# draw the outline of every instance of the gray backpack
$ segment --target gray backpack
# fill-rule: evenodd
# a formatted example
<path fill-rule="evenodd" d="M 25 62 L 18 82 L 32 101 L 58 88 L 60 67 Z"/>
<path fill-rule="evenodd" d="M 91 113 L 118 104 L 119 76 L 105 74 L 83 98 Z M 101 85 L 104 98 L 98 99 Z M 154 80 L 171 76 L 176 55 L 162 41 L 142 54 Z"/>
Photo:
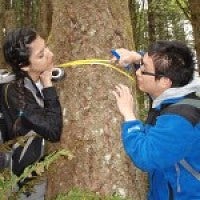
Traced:
<path fill-rule="evenodd" d="M 0 144 L 3 144 L 4 142 L 5 136 L 7 133 L 7 128 L 4 117 L 2 111 L 1 105 L 2 91 L 2 86 L 6 83 L 8 83 L 14 80 L 15 80 L 15 75 L 8 71 L 4 69 L 0 69 Z M 11 161 L 12 153 L 10 152 L 0 152 L 0 169 L 9 168 L 11 168 Z"/>
<path fill-rule="evenodd" d="M 8 83 L 14 80 L 15 80 L 15 75 L 12 73 L 4 69 L 0 69 L 0 144 L 2 144 L 4 140 L 5 135 L 7 130 L 4 117 L 2 111 L 1 104 L 2 92 L 2 88 L 5 83 Z"/>

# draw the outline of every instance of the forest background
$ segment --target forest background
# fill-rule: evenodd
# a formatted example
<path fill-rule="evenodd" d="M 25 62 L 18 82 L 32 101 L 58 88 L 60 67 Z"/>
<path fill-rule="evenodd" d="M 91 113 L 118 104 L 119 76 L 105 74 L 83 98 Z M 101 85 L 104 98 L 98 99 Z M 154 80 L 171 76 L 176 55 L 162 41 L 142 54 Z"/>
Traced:
<path fill-rule="evenodd" d="M 61 142 L 57 144 L 51 144 L 47 147 L 49 152 L 60 149 L 66 149 L 73 153 L 73 159 L 62 159 L 53 164 L 51 168 L 47 173 L 48 183 L 47 199 L 57 198 L 62 199 L 96 199 L 117 198 L 140 200 L 145 200 L 148 186 L 146 174 L 136 168 L 125 154 L 120 140 L 120 125 L 122 118 L 117 109 L 115 100 L 111 92 L 118 83 L 126 84 L 131 88 L 134 96 L 136 108 L 140 117 L 145 118 L 146 110 L 148 110 L 148 100 L 144 93 L 138 92 L 132 71 L 126 72 L 133 77 L 132 80 L 118 71 L 102 65 L 78 65 L 65 68 L 65 79 L 55 84 L 58 90 L 63 111 L 64 127 Z M 0 0 L 0 68 L 7 68 L 2 53 L 2 43 L 7 32 L 13 28 L 26 26 L 34 27 L 47 42 L 54 54 L 56 65 L 72 61 L 92 58 L 99 59 L 111 59 L 110 49 L 122 47 L 139 51 L 147 49 L 148 45 L 157 40 L 179 40 L 184 42 L 192 48 L 196 56 L 196 70 L 199 75 L 200 45 L 200 0 Z M 75 193 L 76 198 L 69 197 L 74 188 L 78 188 Z"/>

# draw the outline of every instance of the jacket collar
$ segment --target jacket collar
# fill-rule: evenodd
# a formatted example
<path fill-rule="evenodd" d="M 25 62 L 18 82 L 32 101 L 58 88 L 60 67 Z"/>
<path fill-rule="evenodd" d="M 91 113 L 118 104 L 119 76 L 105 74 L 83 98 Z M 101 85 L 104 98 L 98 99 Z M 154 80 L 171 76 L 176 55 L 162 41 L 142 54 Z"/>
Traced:
<path fill-rule="evenodd" d="M 170 88 L 166 90 L 159 96 L 153 100 L 152 108 L 155 108 L 159 106 L 166 101 L 173 101 L 175 102 L 179 100 L 185 96 L 191 93 L 193 93 L 195 92 L 199 97 L 200 93 L 200 78 L 198 77 L 196 77 L 188 84 L 182 87 L 176 88 Z"/>
<path fill-rule="evenodd" d="M 33 95 L 37 103 L 42 107 L 44 107 L 44 105 L 42 93 L 43 85 L 42 86 L 41 82 L 38 82 L 34 84 L 28 77 L 25 77 L 24 82 L 24 87 L 28 89 Z M 40 97 L 36 94 L 39 92 L 40 93 Z"/>

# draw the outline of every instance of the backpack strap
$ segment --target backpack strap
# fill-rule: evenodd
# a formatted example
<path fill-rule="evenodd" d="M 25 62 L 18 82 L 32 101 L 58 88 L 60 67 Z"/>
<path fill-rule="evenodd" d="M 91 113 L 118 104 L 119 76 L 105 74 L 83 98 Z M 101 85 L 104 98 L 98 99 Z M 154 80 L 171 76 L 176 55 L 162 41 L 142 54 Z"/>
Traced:
<path fill-rule="evenodd" d="M 147 119 L 146 119 L 145 123 L 148 124 L 155 125 L 156 121 L 156 117 L 160 115 L 160 111 L 154 108 L 151 108 L 148 113 Z"/>
<path fill-rule="evenodd" d="M 185 98 L 187 99 L 184 99 L 180 102 L 176 103 L 176 105 L 190 105 L 197 108 L 200 108 L 200 99 L 189 98 Z"/>
<path fill-rule="evenodd" d="M 3 107 L 2 109 L 3 100 L 5 100 L 7 106 L 8 106 L 8 102 L 7 99 L 5 99 L 6 96 L 4 95 L 7 95 L 7 91 L 9 84 L 8 82 L 8 84 L 4 85 L 6 84 L 0 84 L 0 99 L 1 97 L 0 102 L 0 143 L 4 143 L 5 139 L 6 141 L 6 136 L 8 131 L 7 129 L 7 125 L 5 119 L 5 117 L 3 113 Z"/>
<path fill-rule="evenodd" d="M 175 104 L 170 105 L 162 110 L 160 114 L 164 114 L 169 113 L 176 114 L 182 116 L 192 123 L 194 127 L 198 122 L 199 124 L 200 120 L 200 98 L 194 95 L 190 96 L 192 97 L 188 97 Z M 199 181 L 200 181 L 200 172 L 195 169 L 184 159 L 183 159 L 178 162 L 183 168 L 184 168 L 194 177 Z M 176 163 L 175 167 L 177 165 Z"/>
<path fill-rule="evenodd" d="M 177 103 L 169 105 L 170 106 L 166 107 L 160 111 L 160 115 L 169 113 L 176 114 L 182 116 L 192 123 L 193 125 L 193 126 L 200 122 L 200 98 L 196 96 L 192 96 L 194 97 L 189 97 L 182 100 Z"/>
<path fill-rule="evenodd" d="M 147 118 L 145 122 L 147 124 L 154 125 L 156 124 L 156 120 L 158 116 L 160 116 L 162 111 L 163 111 L 172 104 L 170 103 L 171 104 L 166 104 L 162 105 L 160 110 L 156 109 L 157 108 L 152 108 L 149 110 Z"/>
<path fill-rule="evenodd" d="M 195 177 L 199 182 L 200 180 L 200 172 L 199 172 L 192 167 L 185 159 L 183 159 L 179 161 L 180 164 L 189 172 L 190 172 L 191 175 Z"/>
<path fill-rule="evenodd" d="M 19 163 L 23 158 L 24 156 L 27 151 L 28 147 L 30 146 L 34 139 L 37 135 L 34 131 L 30 130 L 32 131 L 30 131 L 24 136 L 27 137 L 27 140 L 20 155 Z M 20 145 L 21 147 L 21 144 L 17 142 L 13 145 L 13 148 L 12 146 L 13 151 L 19 147 Z"/>
<path fill-rule="evenodd" d="M 193 125 L 193 126 L 197 124 L 200 120 L 200 108 L 196 107 L 193 105 L 186 104 L 182 104 L 178 103 L 180 104 L 175 104 L 171 105 L 163 110 L 161 111 L 161 115 L 164 114 L 176 114 L 182 116 L 192 123 Z M 191 101 L 191 103 L 193 103 L 193 99 L 192 101 L 191 99 L 187 102 Z M 200 104 L 200 100 L 198 103 Z M 196 101 L 195 104 L 197 103 Z"/>
<path fill-rule="evenodd" d="M 8 83 L 16 79 L 16 78 L 14 73 L 7 71 L 9 70 L 4 69 L 0 69 L 0 84 Z"/>

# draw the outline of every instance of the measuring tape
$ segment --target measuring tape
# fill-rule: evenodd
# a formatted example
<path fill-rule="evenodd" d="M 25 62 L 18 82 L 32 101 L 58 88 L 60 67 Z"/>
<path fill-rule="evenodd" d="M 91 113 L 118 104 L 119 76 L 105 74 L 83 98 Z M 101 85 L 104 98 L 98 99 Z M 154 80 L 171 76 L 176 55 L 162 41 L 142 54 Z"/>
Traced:
<path fill-rule="evenodd" d="M 129 78 L 131 81 L 135 82 L 135 80 L 131 75 L 115 66 L 111 64 L 110 65 L 110 60 L 94 59 L 87 59 L 85 60 L 77 60 L 68 62 L 61 64 L 58 65 L 58 67 L 63 68 L 80 66 L 83 67 L 85 65 L 101 65 L 105 67 L 113 69 Z"/>

